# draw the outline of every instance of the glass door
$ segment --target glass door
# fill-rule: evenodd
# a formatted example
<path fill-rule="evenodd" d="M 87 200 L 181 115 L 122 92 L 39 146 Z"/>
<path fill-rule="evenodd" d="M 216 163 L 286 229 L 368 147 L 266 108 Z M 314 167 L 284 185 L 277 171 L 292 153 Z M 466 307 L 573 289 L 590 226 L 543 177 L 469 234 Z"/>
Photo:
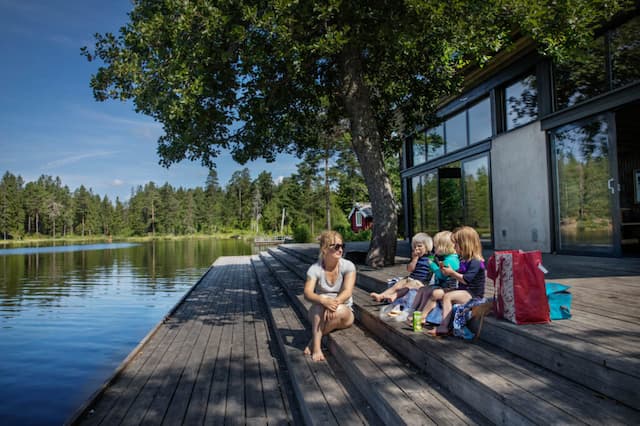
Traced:
<path fill-rule="evenodd" d="M 459 226 L 463 225 L 464 210 L 463 205 L 462 171 L 460 161 L 456 161 L 438 169 L 439 184 L 438 191 L 439 198 L 440 228 L 443 230 L 452 230 Z"/>
<path fill-rule="evenodd" d="M 484 154 L 480 156 L 472 159 L 462 161 L 462 171 L 464 187 L 464 223 L 475 228 L 478 232 L 484 245 L 488 246 L 492 246 L 492 236 L 491 213 L 489 163 L 488 155 Z"/>
<path fill-rule="evenodd" d="M 413 204 L 412 208 L 413 214 L 413 229 L 412 235 L 421 232 L 426 232 L 433 236 L 439 230 L 438 217 L 438 184 L 436 172 L 432 171 L 423 175 L 412 178 L 413 193 L 412 196 Z"/>
<path fill-rule="evenodd" d="M 564 126 L 551 132 L 551 145 L 554 153 L 557 245 L 559 251 L 570 252 L 584 252 L 614 255 L 619 253 L 618 235 L 613 213 L 616 209 L 618 185 L 616 176 L 615 157 L 612 148 L 608 122 L 605 115 Z"/>

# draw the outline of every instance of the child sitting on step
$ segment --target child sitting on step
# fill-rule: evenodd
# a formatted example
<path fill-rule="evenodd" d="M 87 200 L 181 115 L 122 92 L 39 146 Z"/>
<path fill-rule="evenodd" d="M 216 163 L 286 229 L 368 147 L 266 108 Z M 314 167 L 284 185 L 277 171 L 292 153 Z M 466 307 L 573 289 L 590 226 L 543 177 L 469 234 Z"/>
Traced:
<path fill-rule="evenodd" d="M 381 293 L 372 292 L 370 295 L 375 301 L 380 302 L 385 301 L 394 302 L 396 298 L 404 296 L 410 289 L 417 289 L 424 286 L 424 283 L 429 281 L 431 275 L 430 268 L 430 261 L 429 256 L 432 252 L 433 248 L 433 242 L 431 237 L 425 233 L 417 233 L 412 239 L 411 243 L 412 249 L 412 257 L 410 262 L 407 266 L 407 270 L 410 274 L 406 277 L 399 280 L 386 290 Z"/>
<path fill-rule="evenodd" d="M 446 292 L 457 289 L 458 285 L 455 279 L 444 274 L 441 269 L 439 262 L 444 266 L 457 271 L 459 267 L 460 263 L 458 255 L 455 251 L 450 231 L 441 231 L 434 235 L 433 240 L 436 262 L 430 262 L 430 268 L 433 273 L 433 284 L 418 289 L 411 311 L 422 310 L 422 322 L 425 322 L 428 315 L 436 306 Z"/>
<path fill-rule="evenodd" d="M 473 227 L 463 226 L 453 231 L 452 238 L 455 249 L 462 261 L 458 272 L 440 262 L 440 268 L 443 274 L 458 280 L 458 289 L 444 294 L 442 298 L 442 321 L 437 328 L 427 333 L 433 336 L 449 335 L 452 309 L 453 304 L 464 304 L 476 299 L 481 300 L 484 295 L 486 277 L 484 259 L 482 255 L 482 247 L 479 235 Z M 489 311 L 483 310 L 482 316 Z M 434 290 L 435 293 L 442 290 Z"/>

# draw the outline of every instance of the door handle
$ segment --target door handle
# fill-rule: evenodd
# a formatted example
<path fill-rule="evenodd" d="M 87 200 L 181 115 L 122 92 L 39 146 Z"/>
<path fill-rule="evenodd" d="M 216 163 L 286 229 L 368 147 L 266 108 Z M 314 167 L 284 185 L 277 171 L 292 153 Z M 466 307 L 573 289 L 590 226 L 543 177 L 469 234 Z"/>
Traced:
<path fill-rule="evenodd" d="M 615 184 L 614 186 L 615 181 L 614 178 L 610 178 L 608 181 L 608 182 L 607 186 L 611 193 L 611 194 L 615 194 Z"/>

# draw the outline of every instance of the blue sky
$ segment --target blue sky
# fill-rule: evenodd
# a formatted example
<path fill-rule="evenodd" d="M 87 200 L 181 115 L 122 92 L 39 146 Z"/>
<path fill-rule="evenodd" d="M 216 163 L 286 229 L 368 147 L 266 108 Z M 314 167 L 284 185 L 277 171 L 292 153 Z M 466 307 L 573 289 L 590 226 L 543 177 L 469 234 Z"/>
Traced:
<path fill-rule="evenodd" d="M 199 162 L 184 161 L 167 169 L 159 165 L 156 150 L 158 137 L 162 134 L 162 126 L 148 117 L 134 113 L 132 104 L 115 101 L 96 102 L 88 85 L 99 64 L 90 63 L 79 54 L 82 46 L 93 46 L 93 34 L 118 31 L 128 20 L 127 14 L 131 8 L 131 0 L 0 0 L 0 175 L 8 171 L 23 178 L 26 182 L 36 180 L 42 174 L 59 177 L 72 191 L 83 184 L 101 196 L 107 195 L 113 201 L 117 196 L 123 201 L 129 198 L 131 189 L 151 181 L 161 185 L 167 182 L 173 186 L 189 188 L 204 185 L 208 172 Z M 270 171 L 275 180 L 295 173 L 298 159 L 288 156 L 279 156 L 277 162 L 269 164 L 262 160 L 242 165 L 235 163 L 228 154 L 216 160 L 220 185 L 225 186 L 234 171 L 248 167 L 253 179 L 263 170 Z"/>

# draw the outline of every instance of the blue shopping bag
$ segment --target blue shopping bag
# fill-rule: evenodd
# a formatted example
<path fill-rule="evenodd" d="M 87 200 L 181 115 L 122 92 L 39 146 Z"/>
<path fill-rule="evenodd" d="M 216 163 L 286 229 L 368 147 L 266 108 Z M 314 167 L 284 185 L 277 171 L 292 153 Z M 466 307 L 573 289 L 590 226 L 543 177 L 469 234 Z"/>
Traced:
<path fill-rule="evenodd" d="M 548 298 L 550 313 L 550 320 L 556 320 L 567 319 L 571 318 L 571 307 L 572 295 L 568 290 L 570 286 L 552 282 L 546 282 L 545 285 L 547 298 Z"/>

